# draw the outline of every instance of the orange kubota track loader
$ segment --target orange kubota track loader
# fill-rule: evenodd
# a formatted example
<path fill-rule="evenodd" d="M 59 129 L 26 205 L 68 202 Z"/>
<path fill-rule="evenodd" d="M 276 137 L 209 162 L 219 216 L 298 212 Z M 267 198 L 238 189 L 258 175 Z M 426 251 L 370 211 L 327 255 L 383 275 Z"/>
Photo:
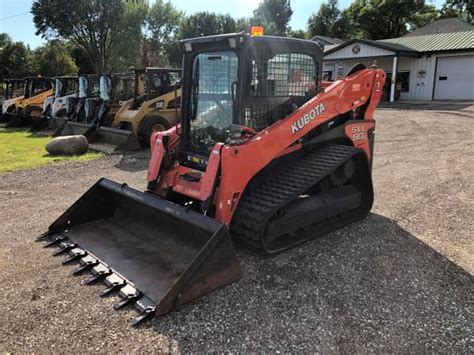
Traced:
<path fill-rule="evenodd" d="M 182 91 L 181 122 L 167 131 L 153 133 L 152 138 L 147 190 L 143 193 L 103 178 L 94 185 L 37 239 L 59 247 L 55 254 L 68 254 L 63 263 L 78 262 L 75 275 L 87 269 L 93 274 L 85 283 L 103 281 L 107 287 L 101 295 L 117 291 L 120 298 L 115 309 L 131 304 L 141 313 L 134 321 L 134 325 L 153 315 L 161 315 L 184 303 L 238 279 L 241 271 L 231 239 L 238 240 L 253 249 L 269 254 L 277 253 L 366 216 L 371 209 L 373 198 L 371 167 L 375 124 L 373 114 L 382 94 L 385 72 L 357 65 L 341 80 L 321 89 L 322 51 L 316 43 L 304 40 L 238 33 L 189 39 L 181 42 L 184 51 Z"/>

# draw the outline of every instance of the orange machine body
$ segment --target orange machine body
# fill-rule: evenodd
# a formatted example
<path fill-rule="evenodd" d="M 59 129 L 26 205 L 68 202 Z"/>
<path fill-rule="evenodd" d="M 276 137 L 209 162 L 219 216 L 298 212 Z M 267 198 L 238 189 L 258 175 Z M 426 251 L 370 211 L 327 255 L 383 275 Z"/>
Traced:
<path fill-rule="evenodd" d="M 198 182 L 188 181 L 179 177 L 193 170 L 180 164 L 165 169 L 166 154 L 177 149 L 179 145 L 179 137 L 176 126 L 168 131 L 155 133 L 151 139 L 151 156 L 147 181 L 159 181 L 155 193 L 162 194 L 169 189 L 186 196 L 202 201 L 211 198 L 216 208 L 215 218 L 229 226 L 234 211 L 245 188 L 253 177 L 275 158 L 303 148 L 299 142 L 306 134 L 337 116 L 366 105 L 363 119 L 348 122 L 345 126 L 345 135 L 352 145 L 363 150 L 371 163 L 372 149 L 368 132 L 373 132 L 375 125 L 373 114 L 382 94 L 385 73 L 379 69 L 364 69 L 346 78 L 335 82 L 284 119 L 279 121 L 250 137 L 245 143 L 238 145 L 228 145 L 218 142 L 212 150 L 205 173 L 197 172 L 201 177 Z M 216 179 L 220 179 L 215 194 Z M 166 138 L 167 144 L 163 144 Z"/>

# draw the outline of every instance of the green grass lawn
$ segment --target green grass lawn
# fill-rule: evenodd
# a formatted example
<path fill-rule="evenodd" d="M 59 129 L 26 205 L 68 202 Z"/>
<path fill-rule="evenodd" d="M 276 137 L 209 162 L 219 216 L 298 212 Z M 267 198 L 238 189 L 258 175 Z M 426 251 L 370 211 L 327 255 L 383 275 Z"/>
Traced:
<path fill-rule="evenodd" d="M 53 138 L 41 136 L 22 130 L 16 130 L 0 128 L 0 174 L 18 170 L 34 168 L 60 162 L 78 161 L 85 162 L 100 157 L 102 153 L 89 152 L 83 155 L 77 156 L 52 156 L 47 153 L 44 146 Z"/>

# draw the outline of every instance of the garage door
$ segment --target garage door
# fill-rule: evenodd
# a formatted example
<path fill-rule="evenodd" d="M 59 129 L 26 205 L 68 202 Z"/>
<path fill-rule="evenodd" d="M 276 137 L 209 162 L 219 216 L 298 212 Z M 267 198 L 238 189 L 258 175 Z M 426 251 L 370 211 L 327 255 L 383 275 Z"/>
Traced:
<path fill-rule="evenodd" d="M 474 56 L 459 56 L 457 57 L 439 57 L 438 60 L 435 82 L 435 91 L 434 100 L 474 100 Z"/>

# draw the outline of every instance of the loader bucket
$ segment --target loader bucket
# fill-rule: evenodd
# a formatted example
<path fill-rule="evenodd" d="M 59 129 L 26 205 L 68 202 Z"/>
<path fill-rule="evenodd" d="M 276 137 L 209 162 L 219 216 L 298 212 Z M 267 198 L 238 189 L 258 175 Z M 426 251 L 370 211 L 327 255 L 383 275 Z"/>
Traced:
<path fill-rule="evenodd" d="M 83 123 L 70 121 L 66 121 L 64 125 L 60 126 L 54 134 L 55 138 L 57 136 L 78 135 L 85 135 L 88 130 L 91 129 L 92 125 L 90 124 Z"/>
<path fill-rule="evenodd" d="M 85 281 L 86 285 L 101 281 L 107 286 L 100 294 L 104 296 L 116 291 L 121 299 L 113 308 L 118 309 L 132 304 L 141 314 L 133 320 L 134 325 L 153 315 L 162 315 L 182 304 L 239 279 L 241 271 L 227 228 L 224 224 L 196 212 L 174 204 L 150 193 L 142 193 L 127 186 L 102 178 L 95 184 L 59 218 L 50 226 L 48 231 L 36 239 L 46 242 L 45 246 L 58 245 L 54 255 L 63 254 L 68 256 L 62 263 L 78 262 L 78 267 L 72 274 L 78 274 L 87 270 L 91 272 L 91 277 Z"/>
<path fill-rule="evenodd" d="M 91 149 L 108 153 L 113 153 L 119 151 L 123 151 L 138 150 L 142 148 L 138 140 L 132 131 L 122 129 L 100 126 L 88 137 L 89 147 Z"/>

